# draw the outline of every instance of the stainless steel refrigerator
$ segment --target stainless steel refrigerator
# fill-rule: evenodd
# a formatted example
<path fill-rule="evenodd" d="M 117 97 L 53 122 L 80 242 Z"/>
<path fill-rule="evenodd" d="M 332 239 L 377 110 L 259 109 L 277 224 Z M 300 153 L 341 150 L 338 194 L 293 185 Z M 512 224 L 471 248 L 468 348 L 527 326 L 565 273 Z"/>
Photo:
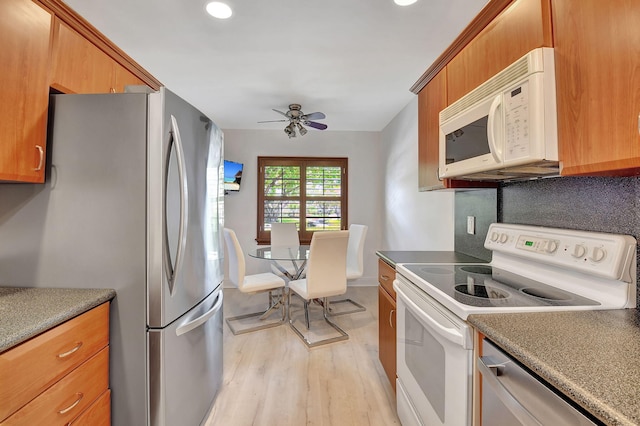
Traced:
<path fill-rule="evenodd" d="M 111 306 L 110 353 L 110 386 L 112 390 L 112 421 L 115 426 L 152 425 L 199 425 L 206 415 L 222 382 L 223 178 L 222 174 L 223 134 L 209 118 L 168 90 L 163 89 L 158 92 L 93 95 L 52 95 L 46 184 L 0 184 L 0 286 L 28 287 L 115 288 L 117 295 Z"/>

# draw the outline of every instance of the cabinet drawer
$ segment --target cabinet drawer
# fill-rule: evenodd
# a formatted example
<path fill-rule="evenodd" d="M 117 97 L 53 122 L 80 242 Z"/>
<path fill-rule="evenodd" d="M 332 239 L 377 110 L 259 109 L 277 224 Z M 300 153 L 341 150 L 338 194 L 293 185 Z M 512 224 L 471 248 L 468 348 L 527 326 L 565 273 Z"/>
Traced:
<path fill-rule="evenodd" d="M 396 294 L 393 288 L 393 282 L 395 278 L 396 272 L 394 268 L 381 259 L 378 259 L 378 281 L 381 286 L 392 296 L 395 301 L 396 297 Z"/>
<path fill-rule="evenodd" d="M 109 302 L 64 323 L 5 352 L 0 355 L 0 422 L 34 398 L 99 351 L 109 344 Z"/>
<path fill-rule="evenodd" d="M 78 417 L 69 424 L 69 426 L 80 426 L 84 425 L 99 426 L 111 426 L 110 405 L 110 394 L 111 392 L 108 388 L 93 404 Z"/>
<path fill-rule="evenodd" d="M 98 353 L 26 405 L 3 422 L 0 425 L 5 426 L 25 426 L 39 424 L 67 424 L 71 420 L 78 416 L 88 407 L 108 388 L 109 380 L 109 347 L 105 347 Z"/>

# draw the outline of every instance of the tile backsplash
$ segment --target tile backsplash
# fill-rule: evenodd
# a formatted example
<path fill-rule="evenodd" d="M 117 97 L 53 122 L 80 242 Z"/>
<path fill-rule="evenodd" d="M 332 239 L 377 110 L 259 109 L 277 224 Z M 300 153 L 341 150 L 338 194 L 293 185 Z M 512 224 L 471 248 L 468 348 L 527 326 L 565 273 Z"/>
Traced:
<path fill-rule="evenodd" d="M 455 218 L 454 231 L 455 251 L 486 260 L 491 260 L 491 255 L 490 251 L 484 248 L 484 241 L 490 224 L 498 221 L 497 213 L 498 199 L 498 194 L 497 189 L 475 189 L 477 190 L 457 191 L 455 195 Z M 470 215 L 475 221 L 475 234 L 467 234 L 467 219 Z"/>
<path fill-rule="evenodd" d="M 613 178 L 601 177 L 562 177 L 503 184 L 499 190 L 498 216 L 501 222 L 573 229 L 630 235 L 640 242 L 640 177 Z"/>

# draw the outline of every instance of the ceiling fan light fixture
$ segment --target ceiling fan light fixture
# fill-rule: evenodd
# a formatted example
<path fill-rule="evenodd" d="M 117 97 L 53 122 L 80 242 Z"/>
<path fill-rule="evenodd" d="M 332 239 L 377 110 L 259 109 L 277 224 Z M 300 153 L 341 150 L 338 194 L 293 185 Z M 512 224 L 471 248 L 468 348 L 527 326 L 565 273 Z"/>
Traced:
<path fill-rule="evenodd" d="M 291 123 L 285 127 L 284 130 L 285 133 L 289 138 L 296 137 L 295 127 L 294 129 L 293 124 L 294 123 Z"/>
<path fill-rule="evenodd" d="M 300 134 L 302 136 L 306 135 L 307 131 L 307 129 L 303 127 L 300 123 L 297 123 L 297 127 Z"/>
<path fill-rule="evenodd" d="M 226 3 L 220 2 L 209 2 L 206 6 L 206 11 L 212 16 L 219 19 L 226 19 L 232 16 L 232 10 Z"/>
<path fill-rule="evenodd" d="M 400 6 L 407 6 L 412 4 L 416 2 L 418 0 L 394 0 L 394 3 Z"/>

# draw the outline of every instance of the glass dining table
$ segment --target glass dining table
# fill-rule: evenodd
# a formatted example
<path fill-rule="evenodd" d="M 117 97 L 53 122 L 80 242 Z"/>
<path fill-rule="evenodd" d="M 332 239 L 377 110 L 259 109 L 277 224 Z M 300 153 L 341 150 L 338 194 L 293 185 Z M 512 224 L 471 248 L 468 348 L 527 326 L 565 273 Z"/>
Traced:
<path fill-rule="evenodd" d="M 260 247 L 249 251 L 248 255 L 255 258 L 272 261 L 272 263 L 289 281 L 300 279 L 304 271 L 308 259 L 310 246 L 308 245 L 301 245 L 292 247 Z M 287 262 L 291 262 L 293 268 L 289 269 L 281 265 Z"/>

